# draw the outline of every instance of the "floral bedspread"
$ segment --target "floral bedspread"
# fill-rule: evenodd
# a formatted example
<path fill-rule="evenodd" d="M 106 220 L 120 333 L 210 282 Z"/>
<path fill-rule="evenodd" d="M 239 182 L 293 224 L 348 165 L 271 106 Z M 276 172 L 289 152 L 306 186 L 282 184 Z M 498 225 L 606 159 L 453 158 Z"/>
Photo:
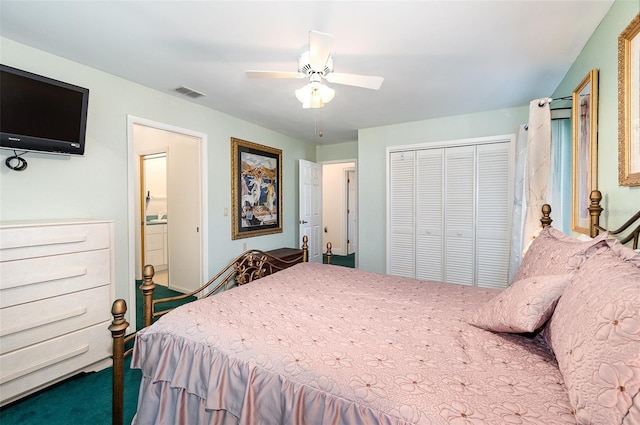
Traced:
<path fill-rule="evenodd" d="M 131 366 L 143 369 L 136 423 L 336 424 L 545 424 L 575 424 L 566 390 L 553 356 L 540 338 L 488 332 L 466 324 L 471 310 L 497 294 L 495 290 L 405 279 L 334 266 L 304 263 L 226 292 L 182 306 L 138 334 Z"/>

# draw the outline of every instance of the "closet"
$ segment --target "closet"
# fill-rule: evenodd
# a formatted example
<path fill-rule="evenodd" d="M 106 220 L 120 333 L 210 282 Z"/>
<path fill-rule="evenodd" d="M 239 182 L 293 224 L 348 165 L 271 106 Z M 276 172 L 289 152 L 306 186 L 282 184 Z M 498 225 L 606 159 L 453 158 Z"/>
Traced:
<path fill-rule="evenodd" d="M 388 221 L 387 272 L 393 275 L 487 287 L 504 288 L 508 283 L 509 228 L 512 199 L 511 190 L 512 163 L 511 159 L 513 135 L 398 148 L 389 148 L 388 153 Z"/>

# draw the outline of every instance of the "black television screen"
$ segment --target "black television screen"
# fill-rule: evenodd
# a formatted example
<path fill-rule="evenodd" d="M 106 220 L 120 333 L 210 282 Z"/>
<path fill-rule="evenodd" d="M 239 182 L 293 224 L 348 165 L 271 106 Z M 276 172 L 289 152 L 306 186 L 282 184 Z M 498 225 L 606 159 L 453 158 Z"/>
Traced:
<path fill-rule="evenodd" d="M 20 151 L 36 151 L 62 154 L 83 155 L 84 153 L 89 90 L 84 88 L 0 64 L 0 147 Z"/>

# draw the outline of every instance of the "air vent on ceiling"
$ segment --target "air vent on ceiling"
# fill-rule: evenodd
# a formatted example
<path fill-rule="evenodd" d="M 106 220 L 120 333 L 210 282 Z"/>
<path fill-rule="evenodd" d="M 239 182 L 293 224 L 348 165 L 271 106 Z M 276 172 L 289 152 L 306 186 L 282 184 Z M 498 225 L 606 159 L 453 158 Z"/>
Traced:
<path fill-rule="evenodd" d="M 179 93 L 187 96 L 193 98 L 198 98 L 206 95 L 202 93 L 184 86 L 182 86 L 175 89 L 175 91 Z"/>

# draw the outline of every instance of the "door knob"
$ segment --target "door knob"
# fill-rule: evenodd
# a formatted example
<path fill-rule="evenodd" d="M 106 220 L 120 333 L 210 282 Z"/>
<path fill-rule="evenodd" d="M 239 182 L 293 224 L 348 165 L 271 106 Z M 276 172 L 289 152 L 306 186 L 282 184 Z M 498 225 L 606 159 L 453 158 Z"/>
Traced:
<path fill-rule="evenodd" d="M 308 222 L 304 220 L 301 220 L 300 219 L 299 224 L 307 224 Z"/>

